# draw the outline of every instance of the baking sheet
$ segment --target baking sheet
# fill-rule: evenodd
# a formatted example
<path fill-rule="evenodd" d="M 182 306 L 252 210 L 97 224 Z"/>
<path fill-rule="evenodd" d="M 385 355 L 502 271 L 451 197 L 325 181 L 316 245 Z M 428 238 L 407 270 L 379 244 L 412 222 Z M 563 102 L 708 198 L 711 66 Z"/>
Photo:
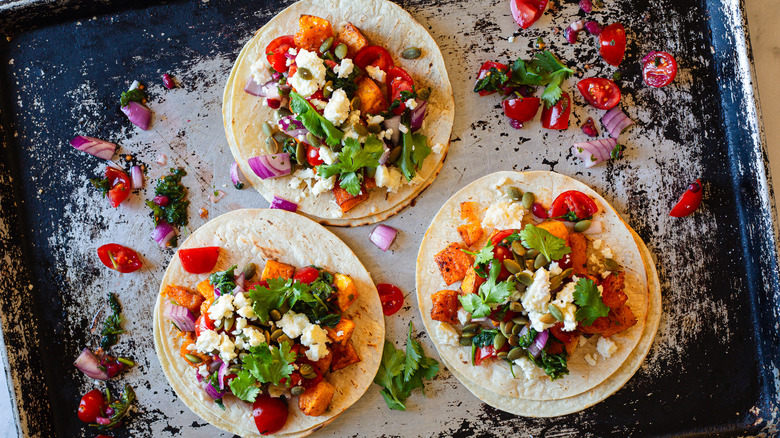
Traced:
<path fill-rule="evenodd" d="M 603 112 L 585 106 L 574 86 L 578 77 L 611 76 L 614 70 L 599 60 L 594 38 L 581 34 L 579 44 L 568 45 L 559 31 L 581 15 L 575 2 L 551 2 L 552 8 L 530 29 L 517 33 L 506 0 L 400 2 L 429 30 L 442 49 L 457 103 L 452 147 L 441 174 L 414 204 L 384 223 L 402 230 L 392 250 L 383 254 L 366 239 L 372 227 L 332 230 L 357 252 L 377 282 L 395 282 L 409 297 L 403 310 L 387 319 L 388 339 L 403 345 L 407 323 L 412 321 L 429 355 L 435 352 L 423 329 L 413 296 L 415 259 L 420 239 L 439 206 L 459 188 L 485 174 L 499 170 L 552 170 L 581 179 L 605 196 L 644 239 L 656 257 L 664 295 L 664 314 L 656 341 L 643 367 L 621 391 L 593 408 L 557 419 L 531 419 L 512 416 L 482 404 L 445 370 L 421 393 L 412 395 L 405 413 L 388 410 L 374 385 L 350 410 L 316 436 L 648 435 L 713 433 L 734 434 L 778 433 L 780 313 L 774 213 L 741 4 L 731 1 L 608 2 L 588 16 L 604 24 L 620 20 L 628 28 L 629 50 L 621 68 L 622 107 L 637 123 L 620 139 L 628 148 L 622 160 L 586 170 L 569 151 L 571 143 L 585 139 L 578 127 L 588 116 L 598 120 Z M 190 412 L 164 382 L 151 340 L 151 312 L 159 280 L 173 251 L 159 249 L 149 237 L 153 226 L 143 202 L 154 191 L 151 183 L 115 210 L 86 181 L 102 172 L 103 163 L 72 149 L 67 142 L 79 133 L 118 142 L 117 161 L 127 154 L 148 167 L 151 181 L 175 165 L 187 168 L 192 230 L 205 222 L 197 212 L 206 207 L 211 218 L 233 209 L 268 205 L 253 189 L 236 191 L 229 183 L 230 155 L 222 128 L 221 91 L 238 50 L 257 28 L 291 2 L 206 1 L 159 3 L 65 1 L 14 1 L 0 6 L 0 24 L 8 38 L 1 45 L 3 161 L 0 165 L 0 241 L 4 266 L 0 288 L 0 320 L 19 427 L 24 436 L 94 436 L 74 415 L 81 394 L 98 385 L 70 365 L 82 348 L 99 341 L 86 330 L 110 290 L 123 302 L 127 333 L 112 352 L 134 358 L 141 365 L 108 384 L 113 388 L 126 381 L 136 388 L 140 404 L 129 424 L 112 436 L 222 436 Z M 514 131 L 501 112 L 498 97 L 479 97 L 470 90 L 481 62 L 529 57 L 537 37 L 579 74 L 564 87 L 576 101 L 569 131 L 543 131 L 538 121 Z M 129 124 L 118 109 L 118 96 L 135 78 L 147 84 L 155 120 L 146 133 Z M 661 90 L 643 86 L 638 60 L 651 49 L 674 52 L 680 67 L 675 83 Z M 94 250 L 108 241 L 132 246 L 144 257 L 144 270 L 122 276 L 99 265 Z M 667 212 L 687 183 L 700 176 L 706 180 L 703 208 L 689 219 L 671 219 Z M 159 77 L 168 71 L 183 87 L 165 91 Z M 206 197 L 217 188 L 229 194 L 215 205 Z M 154 164 L 159 152 L 169 156 L 168 166 Z"/>

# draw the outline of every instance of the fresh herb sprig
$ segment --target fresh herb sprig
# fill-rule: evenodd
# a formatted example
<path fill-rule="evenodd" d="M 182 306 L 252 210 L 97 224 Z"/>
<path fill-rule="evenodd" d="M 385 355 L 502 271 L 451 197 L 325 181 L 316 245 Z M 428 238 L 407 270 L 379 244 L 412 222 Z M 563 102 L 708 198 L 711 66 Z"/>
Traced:
<path fill-rule="evenodd" d="M 113 313 L 107 317 L 103 323 L 101 331 L 102 338 L 100 342 L 101 348 L 106 349 L 114 345 L 118 342 L 118 335 L 124 333 L 124 331 L 121 327 L 122 318 L 121 313 L 121 306 L 114 294 L 109 292 L 108 298 L 109 307 Z"/>
<path fill-rule="evenodd" d="M 186 226 L 188 222 L 187 208 L 190 202 L 186 199 L 187 193 L 187 189 L 181 182 L 182 177 L 187 175 L 186 171 L 182 168 L 170 168 L 170 174 L 158 180 L 155 190 L 155 195 L 160 196 L 166 196 L 168 199 L 168 204 L 164 206 L 159 205 L 150 200 L 146 201 L 147 206 L 152 209 L 153 217 L 155 225 L 165 222 L 173 226 Z M 171 246 L 177 246 L 175 237 L 171 241 Z"/>
<path fill-rule="evenodd" d="M 579 307 L 575 314 L 576 320 L 581 322 L 582 325 L 589 326 L 599 317 L 605 317 L 609 315 L 610 308 L 604 304 L 602 298 L 594 281 L 586 278 L 582 278 L 577 281 L 573 294 L 574 302 Z"/>
<path fill-rule="evenodd" d="M 120 97 L 120 106 L 123 107 L 128 106 L 129 102 L 133 101 L 141 103 L 147 98 L 143 90 L 139 88 L 134 88 L 134 89 L 123 92 Z"/>
<path fill-rule="evenodd" d="M 402 151 L 400 157 L 396 163 L 403 174 L 407 181 L 411 181 L 417 173 L 417 169 L 421 168 L 426 157 L 431 154 L 432 150 L 428 145 L 427 137 L 422 134 L 412 132 L 409 124 L 403 123 L 406 127 L 406 132 L 401 136 L 402 146 Z"/>
<path fill-rule="evenodd" d="M 213 287 L 215 291 L 219 291 L 222 294 L 230 294 L 236 287 L 234 271 L 238 267 L 234 265 L 227 269 L 229 270 L 216 272 L 212 274 L 208 277 L 209 282 Z"/>
<path fill-rule="evenodd" d="M 277 278 L 267 280 L 269 287 L 258 286 L 246 293 L 253 301 L 253 309 L 261 323 L 266 324 L 270 318 L 269 311 L 280 309 L 286 301 L 292 310 L 305 314 L 312 323 L 320 325 L 335 326 L 340 320 L 339 313 L 331 309 L 326 301 L 332 292 L 324 294 L 322 284 L 318 285 L 313 294 L 311 286 L 292 279 Z"/>
<path fill-rule="evenodd" d="M 290 383 L 289 377 L 295 369 L 292 364 L 296 361 L 297 354 L 291 351 L 291 346 L 289 342 L 283 342 L 278 346 L 263 343 L 250 349 L 249 353 L 243 357 L 242 362 L 243 369 L 237 373 L 238 377 L 229 382 L 229 386 L 232 393 L 242 400 L 253 403 L 260 392 L 259 384 L 269 383 L 278 386 L 283 379 L 287 379 L 288 387 Z"/>
<path fill-rule="evenodd" d="M 528 359 L 543 370 L 552 380 L 556 380 L 570 374 L 567 365 L 567 361 L 568 355 L 565 349 L 560 353 L 554 354 L 550 354 L 545 351 L 541 352 L 539 357 L 535 358 L 529 354 L 527 355 Z"/>
<path fill-rule="evenodd" d="M 490 305 L 503 303 L 515 289 L 515 283 L 514 279 L 510 277 L 507 281 L 497 282 L 497 278 L 502 266 L 500 263 L 492 263 L 490 269 L 488 280 L 482 284 L 476 294 L 460 295 L 458 298 L 465 310 L 470 313 L 475 318 L 488 317 L 492 311 Z"/>
<path fill-rule="evenodd" d="M 546 230 L 535 226 L 529 223 L 520 233 L 521 240 L 522 244 L 525 248 L 537 250 L 545 256 L 549 262 L 559 260 L 565 255 L 571 252 L 571 248 L 567 246 L 565 240 L 555 236 Z"/>
<path fill-rule="evenodd" d="M 375 168 L 379 165 L 379 161 L 384 151 L 383 143 L 373 135 L 369 135 L 362 146 L 358 139 L 350 138 L 346 139 L 339 155 L 339 160 L 329 165 L 323 164 L 317 167 L 317 172 L 320 177 L 325 179 L 335 175 L 339 175 L 340 186 L 350 194 L 354 196 L 358 195 L 362 189 L 363 177 L 362 168 Z"/>
<path fill-rule="evenodd" d="M 116 428 L 128 413 L 129 409 L 136 399 L 136 395 L 131 385 L 125 384 L 122 392 L 119 398 L 113 401 L 112 401 L 110 392 L 106 388 L 106 402 L 109 407 L 113 409 L 114 413 L 108 417 L 109 422 L 106 424 L 93 424 L 99 431 L 103 431 Z"/>
<path fill-rule="evenodd" d="M 546 50 L 535 54 L 535 59 L 525 61 L 519 58 L 511 65 L 512 75 L 509 83 L 513 85 L 545 85 L 546 87 L 541 97 L 547 107 L 551 107 L 556 104 L 561 97 L 562 93 L 561 86 L 564 80 L 570 77 L 575 72 L 563 64 L 556 56 L 549 51 Z"/>
<path fill-rule="evenodd" d="M 343 132 L 337 128 L 332 123 L 317 112 L 306 99 L 295 92 L 290 92 L 290 108 L 295 115 L 295 118 L 301 122 L 308 131 L 320 138 L 325 138 L 326 143 L 331 147 L 338 146 L 344 136 Z"/>

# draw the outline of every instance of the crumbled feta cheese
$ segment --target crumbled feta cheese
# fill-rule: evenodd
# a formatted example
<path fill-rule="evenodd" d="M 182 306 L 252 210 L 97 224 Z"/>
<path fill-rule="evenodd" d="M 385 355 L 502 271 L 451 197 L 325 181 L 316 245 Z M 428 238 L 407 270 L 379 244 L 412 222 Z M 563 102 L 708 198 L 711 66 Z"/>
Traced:
<path fill-rule="evenodd" d="M 298 54 L 298 52 L 297 48 L 293 47 L 290 47 L 288 50 L 288 54 L 292 55 L 294 56 Z"/>
<path fill-rule="evenodd" d="M 591 366 L 595 366 L 597 362 L 596 357 L 595 359 L 591 353 L 587 353 L 589 354 L 585 354 L 584 358 L 587 363 Z"/>
<path fill-rule="evenodd" d="M 377 167 L 375 175 L 375 181 L 378 187 L 386 187 L 390 193 L 395 193 L 402 184 L 403 174 L 394 167 L 389 168 L 383 164 Z"/>
<path fill-rule="evenodd" d="M 303 314 L 298 314 L 293 311 L 289 311 L 283 315 L 282 319 L 277 322 L 277 326 L 282 329 L 285 334 L 292 339 L 298 338 L 309 323 L 307 316 Z"/>
<path fill-rule="evenodd" d="M 235 350 L 235 344 L 228 335 L 222 334 L 220 337 L 219 351 L 219 355 L 223 362 L 228 362 L 237 357 Z"/>
<path fill-rule="evenodd" d="M 329 165 L 334 163 L 338 157 L 338 154 L 333 152 L 328 146 L 321 145 L 318 150 L 320 159 L 322 159 L 325 164 Z"/>
<path fill-rule="evenodd" d="M 265 335 L 259 330 L 253 327 L 246 327 L 243 331 L 247 338 L 249 345 L 253 347 L 260 345 L 262 343 L 266 342 Z"/>
<path fill-rule="evenodd" d="M 236 349 L 241 350 L 248 350 L 251 348 L 250 344 L 246 341 L 246 337 L 244 336 L 238 335 L 240 336 L 236 336 L 234 341 Z"/>
<path fill-rule="evenodd" d="M 309 348 L 308 349 L 305 354 L 310 361 L 317 361 L 328 354 L 328 350 L 326 345 L 330 340 L 327 335 L 327 332 L 317 325 L 313 324 L 309 324 L 303 331 L 301 338 L 301 344 Z"/>
<path fill-rule="evenodd" d="M 548 305 L 550 298 L 550 290 L 549 273 L 544 268 L 540 268 L 535 274 L 533 283 L 527 289 L 521 300 L 523 306 L 528 313 L 533 328 L 538 332 L 540 332 L 552 326 L 552 324 L 546 324 L 539 320 L 540 317 L 548 312 Z"/>
<path fill-rule="evenodd" d="M 374 124 L 378 125 L 384 121 L 385 120 L 383 116 L 381 115 L 374 115 L 372 116 L 368 116 L 367 119 L 368 124 Z"/>
<path fill-rule="evenodd" d="M 603 286 L 599 285 L 598 287 L 597 285 L 598 292 L 599 290 L 599 295 L 602 296 L 603 296 Z"/>
<path fill-rule="evenodd" d="M 522 221 L 524 214 L 522 204 L 503 200 L 489 206 L 485 213 L 485 216 L 482 222 L 483 227 L 501 229 L 523 229 Z"/>
<path fill-rule="evenodd" d="M 233 302 L 234 296 L 229 294 L 225 294 L 217 298 L 209 308 L 208 315 L 211 320 L 216 321 L 232 316 L 234 309 Z"/>
<path fill-rule="evenodd" d="M 424 182 L 425 180 L 418 172 L 410 182 L 409 180 L 409 185 L 418 185 Z"/>
<path fill-rule="evenodd" d="M 358 139 L 361 137 L 351 128 L 346 131 L 345 132 L 344 138 L 347 139 L 351 138 L 354 139 Z"/>
<path fill-rule="evenodd" d="M 315 177 L 314 169 L 310 168 L 306 168 L 308 169 L 300 169 L 295 172 L 294 176 L 303 179 L 310 179 Z"/>
<path fill-rule="evenodd" d="M 383 83 L 386 81 L 386 73 L 379 68 L 372 65 L 366 66 L 366 71 L 371 78 L 378 82 Z"/>
<path fill-rule="evenodd" d="M 204 364 L 198 367 L 198 374 L 202 377 L 208 377 L 210 373 L 209 374 L 208 366 Z"/>
<path fill-rule="evenodd" d="M 323 179 L 319 179 L 314 185 L 311 189 L 312 193 L 315 195 L 331 191 L 335 185 L 336 179 L 336 175 L 332 175 L 331 177 Z"/>
<path fill-rule="evenodd" d="M 235 294 L 233 300 L 233 304 L 235 308 L 240 308 L 248 305 L 251 306 L 252 304 L 252 300 L 244 293 L 239 292 Z"/>
<path fill-rule="evenodd" d="M 531 362 L 528 358 L 524 357 L 520 357 L 513 362 L 520 367 L 526 379 L 537 379 L 542 377 L 542 370 Z"/>
<path fill-rule="evenodd" d="M 416 100 L 417 99 L 411 98 L 407 100 L 406 99 L 405 104 L 408 109 L 412 110 L 416 109 L 418 105 Z"/>
<path fill-rule="evenodd" d="M 563 272 L 562 268 L 559 265 L 557 261 L 555 261 L 550 264 L 550 270 L 549 268 L 550 275 L 554 276 L 559 275 Z"/>
<path fill-rule="evenodd" d="M 336 208 L 331 211 L 331 217 L 334 218 L 341 218 L 343 215 L 343 213 L 340 207 L 340 206 L 334 202 L 334 203 L 336 206 Z"/>
<path fill-rule="evenodd" d="M 295 62 L 299 70 L 288 81 L 302 97 L 308 97 L 317 92 L 325 83 L 326 68 L 322 59 L 318 56 L 316 52 L 312 52 L 302 48 L 295 58 Z M 311 79 L 307 80 L 300 77 L 300 68 L 306 68 L 311 74 Z"/>
<path fill-rule="evenodd" d="M 240 334 L 244 328 L 246 328 L 248 324 L 248 320 L 245 318 L 240 317 L 236 319 L 235 328 L 233 332 L 231 332 L 235 335 L 236 335 Z"/>
<path fill-rule="evenodd" d="M 459 322 L 463 325 L 464 325 L 468 322 L 471 314 L 461 307 L 458 311 L 457 315 Z"/>
<path fill-rule="evenodd" d="M 580 335 L 579 342 L 579 346 L 583 346 L 588 342 L 588 338 L 583 335 Z"/>
<path fill-rule="evenodd" d="M 601 239 L 597 239 L 593 241 L 592 245 L 594 250 L 600 250 L 602 245 L 602 241 Z"/>
<path fill-rule="evenodd" d="M 311 99 L 310 102 L 315 108 L 322 111 L 323 110 L 327 107 L 328 102 L 318 99 Z"/>
<path fill-rule="evenodd" d="M 349 117 L 350 111 L 350 102 L 344 90 L 342 89 L 338 89 L 333 92 L 331 97 L 324 109 L 323 116 L 332 123 L 337 126 L 340 126 Z"/>
<path fill-rule="evenodd" d="M 196 344 L 192 344 L 192 343 L 187 345 L 187 350 L 192 351 L 194 351 L 196 348 Z"/>
<path fill-rule="evenodd" d="M 597 343 L 597 350 L 600 355 L 606 359 L 612 356 L 616 352 L 618 348 L 616 344 L 612 341 L 607 338 L 600 337 Z"/>
<path fill-rule="evenodd" d="M 604 271 L 600 273 L 600 274 L 603 280 L 604 279 L 613 273 L 610 271 Z"/>
<path fill-rule="evenodd" d="M 436 329 L 438 340 L 441 344 L 447 345 L 458 346 L 459 344 L 459 335 L 455 329 L 448 323 L 444 322 L 438 322 Z"/>
<path fill-rule="evenodd" d="M 556 305 L 561 311 L 564 318 L 564 324 L 563 331 L 572 331 L 576 329 L 577 323 L 575 315 L 577 308 L 573 303 L 574 300 L 573 295 L 575 288 L 575 282 L 568 282 L 564 288 L 557 293 L 556 300 L 552 301 L 552 304 Z"/>
<path fill-rule="evenodd" d="M 248 319 L 255 319 L 256 315 L 252 307 L 252 306 L 247 305 L 247 306 L 242 307 L 237 310 L 237 313 L 241 316 Z"/>
<path fill-rule="evenodd" d="M 250 73 L 252 77 L 253 81 L 259 85 L 263 85 L 271 80 L 269 69 L 270 65 L 265 62 L 266 58 L 261 56 L 258 60 L 253 63 L 250 67 Z"/>
<path fill-rule="evenodd" d="M 348 58 L 344 58 L 339 65 L 334 66 L 333 71 L 337 74 L 339 78 L 347 78 L 352 73 L 354 69 L 354 65 L 352 59 Z"/>
<path fill-rule="evenodd" d="M 399 127 L 399 131 L 403 134 L 407 133 L 409 131 L 406 125 L 402 123 L 400 123 L 398 129 Z"/>
<path fill-rule="evenodd" d="M 437 143 L 431 148 L 433 153 L 437 155 L 442 153 L 443 147 L 444 147 L 443 144 L 439 143 Z"/>
<path fill-rule="evenodd" d="M 340 337 L 344 335 L 344 332 L 341 330 L 336 333 L 338 337 Z"/>
<path fill-rule="evenodd" d="M 604 245 L 605 246 L 601 249 L 601 253 L 605 259 L 606 258 L 612 259 L 614 256 L 612 250 L 608 246 Z"/>

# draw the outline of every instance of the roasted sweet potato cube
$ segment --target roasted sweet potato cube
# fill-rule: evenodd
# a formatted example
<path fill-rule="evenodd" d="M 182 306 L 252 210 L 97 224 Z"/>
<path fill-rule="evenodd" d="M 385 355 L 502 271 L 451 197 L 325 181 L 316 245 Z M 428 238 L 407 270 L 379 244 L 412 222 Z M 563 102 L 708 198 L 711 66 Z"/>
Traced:
<path fill-rule="evenodd" d="M 551 234 L 557 237 L 565 240 L 567 245 L 569 244 L 569 233 L 566 227 L 563 222 L 556 220 L 549 220 L 536 225 L 536 226 L 543 229 L 547 231 Z"/>
<path fill-rule="evenodd" d="M 368 41 L 359 29 L 351 23 L 347 23 L 338 36 L 339 40 L 345 44 L 348 48 L 348 54 L 354 57 L 355 54 L 368 45 Z"/>
<path fill-rule="evenodd" d="M 461 214 L 461 219 L 470 222 L 468 223 L 479 222 L 479 202 L 463 202 L 460 204 Z"/>
<path fill-rule="evenodd" d="M 356 325 L 353 321 L 342 317 L 337 325 L 333 328 L 327 327 L 325 328 L 328 336 L 333 342 L 343 344 L 347 342 L 351 337 L 355 329 Z"/>
<path fill-rule="evenodd" d="M 431 318 L 435 320 L 452 324 L 458 324 L 457 312 L 460 305 L 458 298 L 458 292 L 451 290 L 442 290 L 431 295 L 432 302 L 433 306 L 431 312 Z"/>
<path fill-rule="evenodd" d="M 215 297 L 214 296 L 214 289 L 208 279 L 205 279 L 197 284 L 197 291 L 205 300 L 209 302 L 213 302 Z"/>
<path fill-rule="evenodd" d="M 330 345 L 331 353 L 333 356 L 333 360 L 331 364 L 331 371 L 337 371 L 353 364 L 357 363 L 361 360 L 351 342 L 349 341 L 344 344 L 335 343 Z"/>
<path fill-rule="evenodd" d="M 465 243 L 470 246 L 474 245 L 481 238 L 483 234 L 483 230 L 479 222 L 472 222 L 459 226 L 457 229 Z"/>
<path fill-rule="evenodd" d="M 601 286 L 603 287 L 602 300 L 605 305 L 611 309 L 615 309 L 624 305 L 628 298 L 624 291 L 625 283 L 625 272 L 621 272 L 617 274 L 613 273 L 608 276 L 602 281 Z"/>
<path fill-rule="evenodd" d="M 356 300 L 359 294 L 353 279 L 350 277 L 339 273 L 335 274 L 336 294 L 336 303 L 339 309 L 343 312 Z"/>
<path fill-rule="evenodd" d="M 268 260 L 265 266 L 261 275 L 261 280 L 275 279 L 280 278 L 288 279 L 293 278 L 295 270 L 294 266 L 278 262 L 272 260 Z"/>
<path fill-rule="evenodd" d="M 473 258 L 461 250 L 460 244 L 453 242 L 435 256 L 434 258 L 439 268 L 446 285 L 450 285 L 464 278 L 469 267 L 473 266 Z"/>
<path fill-rule="evenodd" d="M 370 197 L 368 191 L 364 185 L 359 195 L 354 196 L 343 189 L 338 184 L 332 189 L 336 202 L 344 213 L 345 213 Z"/>
<path fill-rule="evenodd" d="M 377 187 L 376 181 L 374 177 L 369 177 L 371 178 L 366 178 L 364 181 L 364 186 L 366 190 L 370 190 Z"/>
<path fill-rule="evenodd" d="M 204 299 L 201 295 L 194 293 L 183 287 L 175 285 L 167 285 L 164 290 L 164 294 L 167 296 L 178 305 L 185 307 L 194 314 L 197 314 Z"/>
<path fill-rule="evenodd" d="M 308 416 L 320 416 L 326 411 L 332 399 L 335 392 L 335 387 L 324 379 L 315 386 L 308 389 L 302 394 L 299 397 L 298 402 L 300 411 Z"/>
<path fill-rule="evenodd" d="M 321 374 L 327 373 L 330 368 L 331 364 L 333 360 L 333 354 L 329 351 L 327 355 L 323 357 L 321 357 L 318 361 L 314 362 L 314 366 L 318 369 Z"/>
<path fill-rule="evenodd" d="M 299 30 L 294 36 L 294 40 L 296 47 L 306 49 L 310 51 L 318 51 L 323 42 L 328 38 L 335 35 L 329 21 L 319 17 L 308 15 L 301 15 L 299 19 Z"/>
<path fill-rule="evenodd" d="M 364 114 L 378 114 L 387 110 L 388 106 L 387 100 L 379 87 L 370 77 L 364 77 L 358 81 L 358 87 L 356 95 L 360 98 L 361 105 L 361 112 Z"/>
<path fill-rule="evenodd" d="M 587 240 L 585 236 L 579 233 L 572 233 L 569 237 L 569 243 L 572 251 L 571 256 L 573 274 L 582 277 L 588 274 L 587 263 Z"/>
<path fill-rule="evenodd" d="M 464 295 L 470 294 L 478 292 L 479 288 L 485 281 L 485 279 L 476 274 L 475 270 L 472 265 L 468 270 L 461 284 L 461 293 Z"/>
<path fill-rule="evenodd" d="M 637 320 L 630 308 L 624 304 L 623 306 L 611 309 L 607 317 L 600 317 L 596 319 L 592 325 L 588 326 L 579 325 L 578 329 L 584 333 L 594 334 L 598 333 L 605 337 L 609 337 L 625 330 L 636 324 Z"/>

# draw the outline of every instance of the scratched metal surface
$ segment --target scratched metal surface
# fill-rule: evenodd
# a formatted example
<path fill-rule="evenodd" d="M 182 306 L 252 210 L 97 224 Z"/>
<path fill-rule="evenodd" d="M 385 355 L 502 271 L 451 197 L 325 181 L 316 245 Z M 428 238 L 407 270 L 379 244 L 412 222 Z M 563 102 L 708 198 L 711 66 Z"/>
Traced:
<path fill-rule="evenodd" d="M 584 138 L 577 126 L 589 116 L 599 120 L 601 112 L 583 105 L 571 79 L 565 86 L 577 101 L 569 131 L 543 131 L 537 121 L 518 131 L 508 126 L 495 97 L 480 98 L 471 91 L 475 73 L 482 61 L 527 57 L 537 36 L 542 36 L 552 51 L 578 69 L 578 77 L 611 76 L 613 70 L 600 61 L 589 35 L 572 47 L 553 29 L 566 27 L 579 14 L 576 2 L 557 2 L 532 29 L 517 34 L 505 0 L 401 2 L 431 32 L 443 51 L 458 105 L 451 149 L 440 176 L 416 203 L 385 223 L 402 230 L 391 252 L 383 254 L 366 240 L 371 227 L 332 230 L 352 247 L 378 282 L 396 282 L 409 298 L 401 313 L 387 319 L 388 340 L 402 343 L 408 321 L 423 330 L 413 296 L 415 260 L 420 239 L 439 206 L 461 186 L 497 170 L 553 170 L 579 178 L 606 196 L 646 241 L 656 258 L 662 284 L 664 313 L 656 340 L 644 365 L 624 388 L 596 407 L 557 419 L 517 418 L 480 403 L 447 371 L 410 398 L 407 413 L 388 410 L 374 385 L 350 410 L 316 436 L 558 436 L 744 434 L 778 434 L 780 382 L 780 306 L 774 212 L 742 7 L 737 1 L 607 1 L 590 16 L 601 22 L 623 21 L 629 30 L 629 49 L 622 68 L 623 109 L 637 122 L 621 140 L 629 147 L 623 160 L 587 170 L 569 153 L 569 145 Z M 151 312 L 160 277 L 173 252 L 159 249 L 148 236 L 153 227 L 143 203 L 153 191 L 149 183 L 120 207 L 112 210 L 86 180 L 102 171 L 102 162 L 73 150 L 66 142 L 76 134 L 94 135 L 120 144 L 119 157 L 129 154 L 148 167 L 148 181 L 159 177 L 173 164 L 189 171 L 191 229 L 204 223 L 197 211 L 204 206 L 212 217 L 236 208 L 268 205 L 252 190 L 235 191 L 230 185 L 227 167 L 231 161 L 220 118 L 222 88 L 236 55 L 251 34 L 290 2 L 206 1 L 176 3 L 25 0 L 0 4 L 0 27 L 7 37 L 0 46 L 2 157 L 0 164 L 0 246 L 3 260 L 0 293 L 3 350 L 20 432 L 25 436 L 94 436 L 74 415 L 81 393 L 104 384 L 87 379 L 70 365 L 81 349 L 98 343 L 87 327 L 110 290 L 124 303 L 126 334 L 112 352 L 133 357 L 141 365 L 108 384 L 112 389 L 127 381 L 137 389 L 139 405 L 130 422 L 113 436 L 224 436 L 195 416 L 176 397 L 164 379 L 153 349 Z M 155 117 L 152 129 L 144 133 L 129 124 L 118 110 L 117 97 L 136 78 L 147 84 Z M 675 54 L 681 68 L 673 85 L 660 90 L 643 86 L 637 61 L 649 50 L 668 50 Z M 145 267 L 137 273 L 122 276 L 99 265 L 94 249 L 108 241 L 129 245 L 143 255 Z M 700 212 L 682 221 L 666 215 L 681 189 L 699 175 L 706 179 L 706 197 Z M 182 83 L 181 89 L 164 90 L 159 77 L 168 71 Z M 229 193 L 216 205 L 206 199 L 215 188 Z M 169 155 L 168 166 L 154 164 L 158 152 Z M 426 334 L 418 334 L 429 353 L 434 351 Z"/>

